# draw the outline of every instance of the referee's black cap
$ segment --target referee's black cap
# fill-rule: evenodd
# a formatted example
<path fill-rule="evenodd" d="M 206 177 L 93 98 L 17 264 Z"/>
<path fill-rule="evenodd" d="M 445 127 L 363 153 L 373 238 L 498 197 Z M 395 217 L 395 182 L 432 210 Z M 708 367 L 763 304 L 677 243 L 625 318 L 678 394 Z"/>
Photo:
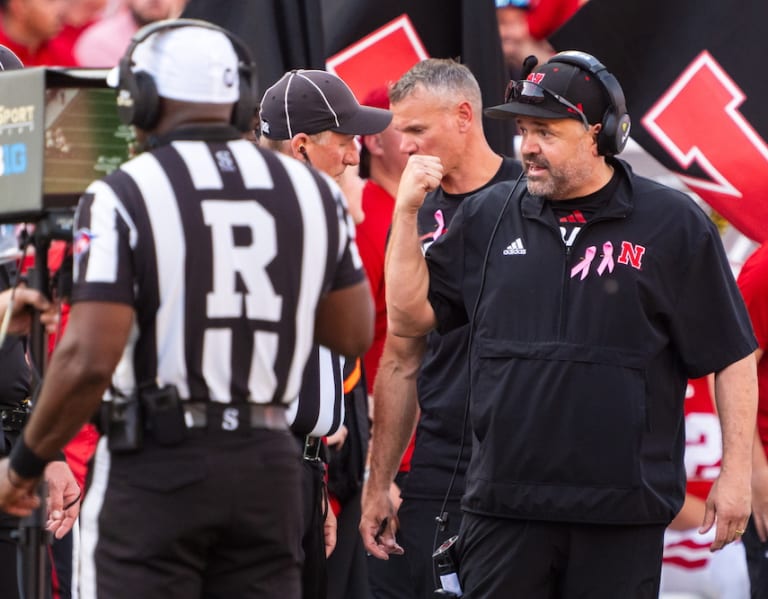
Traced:
<path fill-rule="evenodd" d="M 383 131 L 392 120 L 392 113 L 388 110 L 361 105 L 345 82 L 334 74 L 320 70 L 292 70 L 287 73 L 264 93 L 260 108 L 261 132 L 267 138 L 277 140 L 291 139 L 297 133 L 314 134 L 328 130 L 351 135 L 371 135 Z"/>
<path fill-rule="evenodd" d="M 15 70 L 24 68 L 23 64 L 16 54 L 6 46 L 0 45 L 0 71 Z"/>

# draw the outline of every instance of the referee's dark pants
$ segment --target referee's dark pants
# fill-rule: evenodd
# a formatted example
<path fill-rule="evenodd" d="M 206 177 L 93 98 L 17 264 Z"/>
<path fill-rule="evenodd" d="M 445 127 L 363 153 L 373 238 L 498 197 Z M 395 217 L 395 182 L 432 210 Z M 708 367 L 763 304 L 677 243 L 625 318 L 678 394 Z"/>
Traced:
<path fill-rule="evenodd" d="M 150 437 L 144 440 L 144 449 L 134 454 L 110 454 L 102 437 L 97 448 L 92 481 L 81 512 L 81 598 L 86 599 L 198 599 L 296 599 L 300 598 L 301 539 L 303 527 L 300 484 L 300 467 L 296 444 L 290 431 L 259 429 L 234 431 L 191 429 L 187 439 L 175 447 L 160 446 Z"/>
<path fill-rule="evenodd" d="M 459 559 L 459 576 L 464 593 L 461 599 L 657 599 L 659 591 L 664 525 L 624 526 L 573 524 L 494 518 L 465 513 L 460 528 L 458 547 Z"/>

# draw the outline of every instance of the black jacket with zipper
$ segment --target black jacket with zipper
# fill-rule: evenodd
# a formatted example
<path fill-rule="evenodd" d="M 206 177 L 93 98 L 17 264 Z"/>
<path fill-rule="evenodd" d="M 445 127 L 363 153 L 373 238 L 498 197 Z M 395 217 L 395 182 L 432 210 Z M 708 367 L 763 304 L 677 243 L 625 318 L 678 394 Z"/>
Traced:
<path fill-rule="evenodd" d="M 751 353 L 757 346 L 717 230 L 705 213 L 685 194 L 633 174 L 626 162 L 611 160 L 622 178 L 617 190 L 580 231 L 572 247 L 567 249 L 547 201 L 528 193 L 524 183 L 505 182 L 483 191 L 483 196 L 461 204 L 448 234 L 431 246 L 427 256 L 430 273 L 430 297 L 441 333 L 472 320 L 471 364 L 473 449 L 463 506 L 466 511 L 495 516 L 552 521 L 627 524 L 668 523 L 681 507 L 685 491 L 683 402 L 687 379 L 718 371 Z"/>

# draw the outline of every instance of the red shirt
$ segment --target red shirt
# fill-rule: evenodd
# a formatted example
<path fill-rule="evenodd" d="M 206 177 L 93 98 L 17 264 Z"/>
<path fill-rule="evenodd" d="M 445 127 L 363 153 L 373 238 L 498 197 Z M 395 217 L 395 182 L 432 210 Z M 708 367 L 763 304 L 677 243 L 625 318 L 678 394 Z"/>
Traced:
<path fill-rule="evenodd" d="M 372 394 L 372 389 L 382 352 L 387 328 L 387 316 L 385 300 L 384 265 L 385 250 L 395 202 L 394 198 L 377 184 L 369 179 L 364 186 L 362 198 L 362 208 L 365 215 L 364 221 L 356 226 L 357 244 L 368 278 L 375 304 L 375 320 L 374 339 L 363 360 L 367 379 L 368 392 Z M 400 471 L 409 471 L 414 444 L 413 436 L 401 460 Z"/>
<path fill-rule="evenodd" d="M 768 243 L 764 243 L 745 262 L 739 274 L 737 282 L 749 312 L 754 332 L 760 347 L 764 353 L 757 370 L 758 378 L 758 394 L 759 400 L 757 421 L 758 429 L 764 448 L 768 448 Z"/>
<path fill-rule="evenodd" d="M 64 38 L 54 38 L 43 44 L 34 52 L 12 40 L 7 36 L 4 30 L 0 29 L 0 44 L 4 45 L 13 51 L 19 58 L 25 67 L 44 66 L 58 66 L 71 67 L 76 65 L 71 46 Z"/>
<path fill-rule="evenodd" d="M 50 43 L 54 45 L 58 52 L 67 53 L 71 56 L 72 64 L 78 64 L 74 54 L 74 47 L 80 36 L 86 29 L 99 20 L 93 20 L 79 26 L 74 26 L 69 24 L 65 24 L 62 29 L 56 37 L 52 39 Z M 62 65 L 66 67 L 71 65 Z"/>
<path fill-rule="evenodd" d="M 384 267 L 385 249 L 395 202 L 394 198 L 382 188 L 371 180 L 367 180 L 362 193 L 362 208 L 365 215 L 363 222 L 357 225 L 357 244 L 368 278 L 375 304 L 375 326 L 373 343 L 364 357 L 364 363 L 369 393 L 372 393 L 372 387 L 383 348 L 387 325 L 387 316 L 385 300 Z"/>

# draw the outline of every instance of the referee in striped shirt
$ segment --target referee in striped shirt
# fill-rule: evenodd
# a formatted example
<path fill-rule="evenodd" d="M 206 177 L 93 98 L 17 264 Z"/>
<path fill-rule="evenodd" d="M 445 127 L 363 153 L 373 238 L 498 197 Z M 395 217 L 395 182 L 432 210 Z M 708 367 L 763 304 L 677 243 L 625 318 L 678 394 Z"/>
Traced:
<path fill-rule="evenodd" d="M 305 561 L 303 575 L 304 599 L 326 599 L 328 588 L 335 589 L 340 580 L 328 579 L 325 560 L 336 546 L 336 521 L 324 490 L 321 437 L 346 432 L 344 406 L 345 388 L 351 391 L 348 397 L 355 410 L 347 416 L 356 420 L 362 413 L 365 426 L 349 426 L 350 434 L 364 437 L 344 440 L 353 451 L 359 446 L 361 465 L 366 459 L 368 434 L 367 419 L 367 396 L 361 378 L 360 360 L 353 358 L 346 358 L 317 345 L 307 366 L 298 402 L 291 409 L 292 429 L 304 446 L 304 482 L 307 525 L 303 542 Z M 387 128 L 393 115 L 387 110 L 360 105 L 347 85 L 336 75 L 321 70 L 293 70 L 286 73 L 264 93 L 260 107 L 260 122 L 263 145 L 294 157 L 340 181 L 350 167 L 358 166 L 360 157 L 355 136 L 376 134 Z M 332 561 L 339 561 L 345 580 L 361 573 L 362 592 L 367 593 L 365 555 L 357 529 L 360 512 L 358 496 L 353 495 L 344 508 L 342 520 L 351 522 L 349 526 L 339 528 L 339 548 Z M 357 554 L 362 563 L 353 565 Z M 354 231 L 354 223 L 349 222 L 350 231 Z M 357 264 L 362 265 L 362 260 L 356 255 Z M 356 211 L 350 205 L 350 216 Z M 351 393 L 355 388 L 363 391 Z"/>
<path fill-rule="evenodd" d="M 92 482 L 82 508 L 81 597 L 142 598 L 238 597 L 300 598 L 301 533 L 303 526 L 297 446 L 287 424 L 286 407 L 297 396 L 306 360 L 315 341 L 347 356 L 364 352 L 372 338 L 372 305 L 338 188 L 333 182 L 293 160 L 257 148 L 241 137 L 253 116 L 253 63 L 241 43 L 227 32 L 204 22 L 181 20 L 155 23 L 137 32 L 117 70 L 118 110 L 124 121 L 133 123 L 145 151 L 87 189 L 76 214 L 74 289 L 68 327 L 52 357 L 37 405 L 9 460 L 0 461 L 0 507 L 21 516 L 35 507 L 34 488 L 46 463 L 96 410 L 107 387 L 106 433 L 97 449 Z"/>

